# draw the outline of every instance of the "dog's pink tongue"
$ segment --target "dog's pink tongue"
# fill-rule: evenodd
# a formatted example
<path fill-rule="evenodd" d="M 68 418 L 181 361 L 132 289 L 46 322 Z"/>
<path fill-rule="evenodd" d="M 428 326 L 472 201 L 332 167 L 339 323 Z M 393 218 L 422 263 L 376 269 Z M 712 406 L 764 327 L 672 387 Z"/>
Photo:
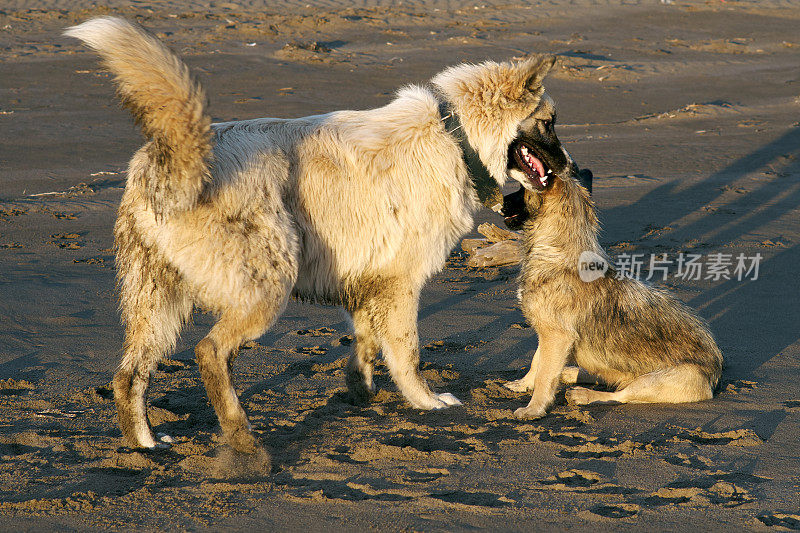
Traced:
<path fill-rule="evenodd" d="M 545 172 L 543 163 L 537 158 L 534 157 L 534 167 L 538 173 L 538 177 L 541 178 L 545 176 Z"/>
<path fill-rule="evenodd" d="M 544 166 L 542 162 L 537 158 L 528 152 L 524 154 L 525 161 L 529 166 L 537 172 L 539 177 L 544 176 L 545 171 L 544 170 Z"/>

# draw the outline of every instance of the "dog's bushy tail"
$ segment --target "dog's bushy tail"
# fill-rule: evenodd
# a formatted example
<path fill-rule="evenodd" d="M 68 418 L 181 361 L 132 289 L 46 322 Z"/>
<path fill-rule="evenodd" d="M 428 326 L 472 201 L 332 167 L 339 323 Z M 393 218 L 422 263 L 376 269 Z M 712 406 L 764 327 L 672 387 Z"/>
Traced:
<path fill-rule="evenodd" d="M 140 177 L 151 207 L 159 218 L 194 207 L 209 176 L 208 162 L 212 151 L 211 121 L 206 112 L 206 98 L 203 88 L 192 76 L 186 64 L 157 38 L 139 25 L 117 17 L 103 16 L 66 29 L 65 35 L 78 38 L 101 56 L 104 66 L 114 75 L 118 94 L 124 106 L 130 111 L 150 142 L 145 147 L 148 153 L 149 166 Z"/>

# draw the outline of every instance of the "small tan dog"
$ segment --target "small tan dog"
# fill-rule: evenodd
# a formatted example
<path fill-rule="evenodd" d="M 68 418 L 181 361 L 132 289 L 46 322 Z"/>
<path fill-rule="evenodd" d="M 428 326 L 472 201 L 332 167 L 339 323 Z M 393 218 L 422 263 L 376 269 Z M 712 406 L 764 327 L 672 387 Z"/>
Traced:
<path fill-rule="evenodd" d="M 533 144 L 531 157 L 545 170 L 546 180 L 532 180 L 525 188 L 505 198 L 503 212 L 510 227 L 523 227 L 523 257 L 519 292 L 523 313 L 537 331 L 539 342 L 530 370 L 522 379 L 508 383 L 507 387 L 518 392 L 534 390 L 528 406 L 514 411 L 518 418 L 536 418 L 544 416 L 553 401 L 560 380 L 569 385 L 578 382 L 579 367 L 564 367 L 571 360 L 582 369 L 616 389 L 613 393 L 574 386 L 565 394 L 569 403 L 580 405 L 595 403 L 681 403 L 710 399 L 721 375 L 723 358 L 704 320 L 663 290 L 654 288 L 630 278 L 617 279 L 615 270 L 597 240 L 598 222 L 588 191 L 575 180 L 578 174 L 574 164 L 560 171 L 548 164 L 551 157 L 545 145 Z M 587 264 L 594 264 L 595 270 L 588 270 Z"/>

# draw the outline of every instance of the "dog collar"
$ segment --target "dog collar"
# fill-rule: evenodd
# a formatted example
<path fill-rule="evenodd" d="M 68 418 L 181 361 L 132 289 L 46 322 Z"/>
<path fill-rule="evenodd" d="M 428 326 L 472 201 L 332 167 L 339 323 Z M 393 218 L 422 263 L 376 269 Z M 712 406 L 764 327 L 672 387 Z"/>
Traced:
<path fill-rule="evenodd" d="M 465 136 L 463 130 L 463 126 L 454 110 L 448 102 L 441 102 L 438 108 L 441 120 L 447 132 L 461 142 L 465 141 Z"/>
<path fill-rule="evenodd" d="M 454 109 L 448 102 L 445 101 L 440 103 L 438 108 L 441 121 L 447 133 L 453 137 L 459 144 L 462 154 L 462 159 L 468 164 L 468 154 L 475 152 L 467 141 L 466 134 L 464 133 L 463 126 Z"/>
<path fill-rule="evenodd" d="M 461 121 L 452 106 L 448 102 L 442 101 L 438 108 L 441 121 L 447 133 L 458 143 L 461 154 L 461 158 L 469 172 L 479 199 L 482 204 L 491 209 L 497 211 L 502 207 L 502 196 L 496 182 L 490 177 L 488 172 L 482 164 L 478 155 L 469 143 Z"/>

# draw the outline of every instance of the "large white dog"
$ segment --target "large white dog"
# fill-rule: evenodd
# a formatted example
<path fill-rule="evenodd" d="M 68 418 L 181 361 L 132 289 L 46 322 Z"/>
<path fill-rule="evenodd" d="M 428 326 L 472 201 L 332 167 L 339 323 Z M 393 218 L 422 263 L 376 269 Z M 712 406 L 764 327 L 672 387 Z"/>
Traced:
<path fill-rule="evenodd" d="M 381 350 L 394 381 L 412 407 L 437 410 L 460 403 L 452 394 L 434 394 L 419 373 L 417 315 L 420 292 L 427 279 L 442 267 L 453 245 L 473 226 L 472 214 L 479 205 L 476 183 L 487 177 L 502 185 L 507 176 L 536 178 L 537 167 L 522 141 L 523 130 L 552 128 L 553 106 L 540 84 L 555 58 L 534 56 L 515 62 L 455 66 L 434 77 L 431 87 L 405 87 L 389 105 L 368 111 L 344 111 L 292 120 L 262 119 L 212 124 L 206 112 L 204 92 L 184 63 L 149 32 L 120 18 L 100 17 L 66 30 L 99 53 L 114 76 L 120 97 L 149 139 L 132 159 L 115 229 L 122 314 L 126 328 L 123 360 L 113 382 L 121 429 L 128 443 L 139 448 L 156 446 L 146 415 L 146 390 L 158 360 L 171 350 L 194 305 L 214 313 L 220 319 L 195 349 L 201 375 L 225 435 L 234 448 L 247 453 L 258 448 L 232 383 L 229 367 L 241 343 L 261 336 L 282 312 L 290 296 L 342 306 L 352 315 L 357 343 L 347 369 L 349 389 L 366 398 L 374 392 L 372 373 L 375 356 Z"/>

